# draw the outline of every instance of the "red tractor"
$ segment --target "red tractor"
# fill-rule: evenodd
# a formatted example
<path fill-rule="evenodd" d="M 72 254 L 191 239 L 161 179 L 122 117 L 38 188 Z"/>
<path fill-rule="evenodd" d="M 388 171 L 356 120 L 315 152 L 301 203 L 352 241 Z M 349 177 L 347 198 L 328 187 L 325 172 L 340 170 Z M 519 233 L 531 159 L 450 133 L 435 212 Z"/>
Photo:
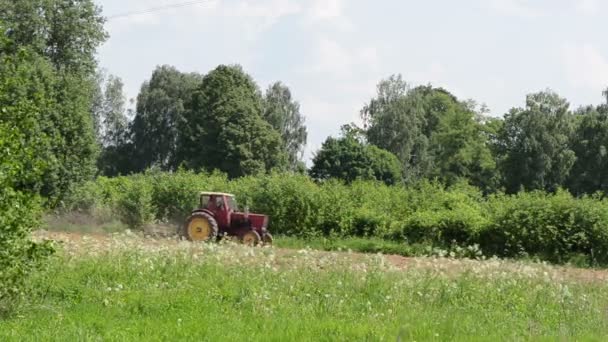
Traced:
<path fill-rule="evenodd" d="M 224 236 L 237 237 L 243 244 L 255 246 L 261 243 L 266 244 L 272 244 L 272 236 L 267 230 L 269 220 L 267 215 L 249 213 L 246 209 L 244 213 L 239 211 L 233 194 L 210 192 L 201 192 L 200 198 L 199 208 L 194 210 L 186 220 L 184 226 L 180 231 L 180 235 L 191 241 L 212 241 Z"/>

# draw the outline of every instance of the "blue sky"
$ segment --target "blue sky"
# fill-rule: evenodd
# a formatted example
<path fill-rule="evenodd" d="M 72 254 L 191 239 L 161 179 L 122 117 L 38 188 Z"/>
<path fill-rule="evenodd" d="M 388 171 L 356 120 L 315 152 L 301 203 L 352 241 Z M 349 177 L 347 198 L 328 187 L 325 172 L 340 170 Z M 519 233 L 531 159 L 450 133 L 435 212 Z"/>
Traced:
<path fill-rule="evenodd" d="M 359 109 L 374 95 L 377 81 L 398 72 L 412 85 L 427 84 L 444 87 L 462 99 L 472 99 L 489 107 L 492 115 L 501 116 L 511 107 L 522 106 L 527 93 L 550 88 L 567 98 L 574 107 L 602 102 L 601 90 L 608 86 L 608 22 L 602 14 L 608 10 L 608 2 L 600 0 L 429 0 L 210 0 L 199 4 L 110 20 L 106 26 L 111 38 L 99 49 L 98 57 L 102 68 L 124 80 L 128 98 L 134 98 L 143 82 L 157 65 L 170 64 L 183 71 L 207 72 L 219 64 L 241 64 L 256 80 L 262 89 L 279 79 L 290 87 L 306 118 L 309 135 L 306 158 L 310 158 L 327 136 L 337 134 L 342 124 L 358 120 Z M 107 16 L 185 2 L 187 0 L 96 0 Z"/>

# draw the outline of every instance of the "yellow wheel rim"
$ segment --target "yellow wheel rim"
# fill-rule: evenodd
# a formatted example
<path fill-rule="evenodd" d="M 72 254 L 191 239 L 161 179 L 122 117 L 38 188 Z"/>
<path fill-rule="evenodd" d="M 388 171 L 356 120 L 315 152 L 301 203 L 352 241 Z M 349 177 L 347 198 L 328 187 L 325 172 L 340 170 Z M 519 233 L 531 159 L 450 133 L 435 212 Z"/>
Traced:
<path fill-rule="evenodd" d="M 190 238 L 195 241 L 203 241 L 209 239 L 212 233 L 212 228 L 208 220 L 204 218 L 196 217 L 189 222 L 188 228 L 188 234 Z"/>
<path fill-rule="evenodd" d="M 243 237 L 243 244 L 250 246 L 252 246 L 258 243 L 259 242 L 255 233 L 253 232 L 247 232 Z"/>

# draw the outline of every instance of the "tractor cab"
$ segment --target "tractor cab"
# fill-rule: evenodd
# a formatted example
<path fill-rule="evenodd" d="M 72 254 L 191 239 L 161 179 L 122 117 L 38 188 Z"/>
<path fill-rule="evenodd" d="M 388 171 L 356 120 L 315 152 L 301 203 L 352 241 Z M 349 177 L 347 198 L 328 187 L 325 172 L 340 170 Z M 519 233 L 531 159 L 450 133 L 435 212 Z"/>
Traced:
<path fill-rule="evenodd" d="M 256 245 L 260 243 L 272 244 L 272 235 L 267 231 L 268 219 L 267 215 L 249 213 L 247 209 L 243 212 L 240 212 L 236 201 L 234 195 L 226 193 L 214 192 L 201 192 L 199 200 L 199 208 L 195 209 L 187 220 L 180 234 L 189 240 L 200 240 L 207 241 L 217 237 L 228 236 L 236 237 L 245 244 Z"/>
<path fill-rule="evenodd" d="M 233 195 L 224 193 L 202 192 L 200 195 L 199 206 L 199 210 L 203 210 L 205 209 L 212 213 L 217 222 L 220 227 L 231 226 L 231 214 L 236 211 L 239 211 Z"/>

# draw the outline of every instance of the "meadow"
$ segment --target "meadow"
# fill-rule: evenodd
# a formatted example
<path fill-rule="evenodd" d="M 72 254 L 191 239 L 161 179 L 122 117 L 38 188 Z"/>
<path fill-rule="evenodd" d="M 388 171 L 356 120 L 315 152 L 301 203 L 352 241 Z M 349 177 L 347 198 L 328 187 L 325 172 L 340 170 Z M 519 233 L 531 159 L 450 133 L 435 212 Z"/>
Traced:
<path fill-rule="evenodd" d="M 572 269 L 540 263 L 442 258 L 398 258 L 372 254 L 321 252 L 308 249 L 252 248 L 230 244 L 196 244 L 170 239 L 146 239 L 137 234 L 121 233 L 112 235 L 36 232 L 36 239 L 50 238 L 60 241 L 58 252 L 42 271 L 35 273 L 28 283 L 29 291 L 18 311 L 0 323 L 0 340 L 191 340 L 274 341 L 297 340 L 319 341 L 340 340 L 435 340 L 439 341 L 504 340 L 605 340 L 608 336 L 608 274 L 603 271 Z"/>

